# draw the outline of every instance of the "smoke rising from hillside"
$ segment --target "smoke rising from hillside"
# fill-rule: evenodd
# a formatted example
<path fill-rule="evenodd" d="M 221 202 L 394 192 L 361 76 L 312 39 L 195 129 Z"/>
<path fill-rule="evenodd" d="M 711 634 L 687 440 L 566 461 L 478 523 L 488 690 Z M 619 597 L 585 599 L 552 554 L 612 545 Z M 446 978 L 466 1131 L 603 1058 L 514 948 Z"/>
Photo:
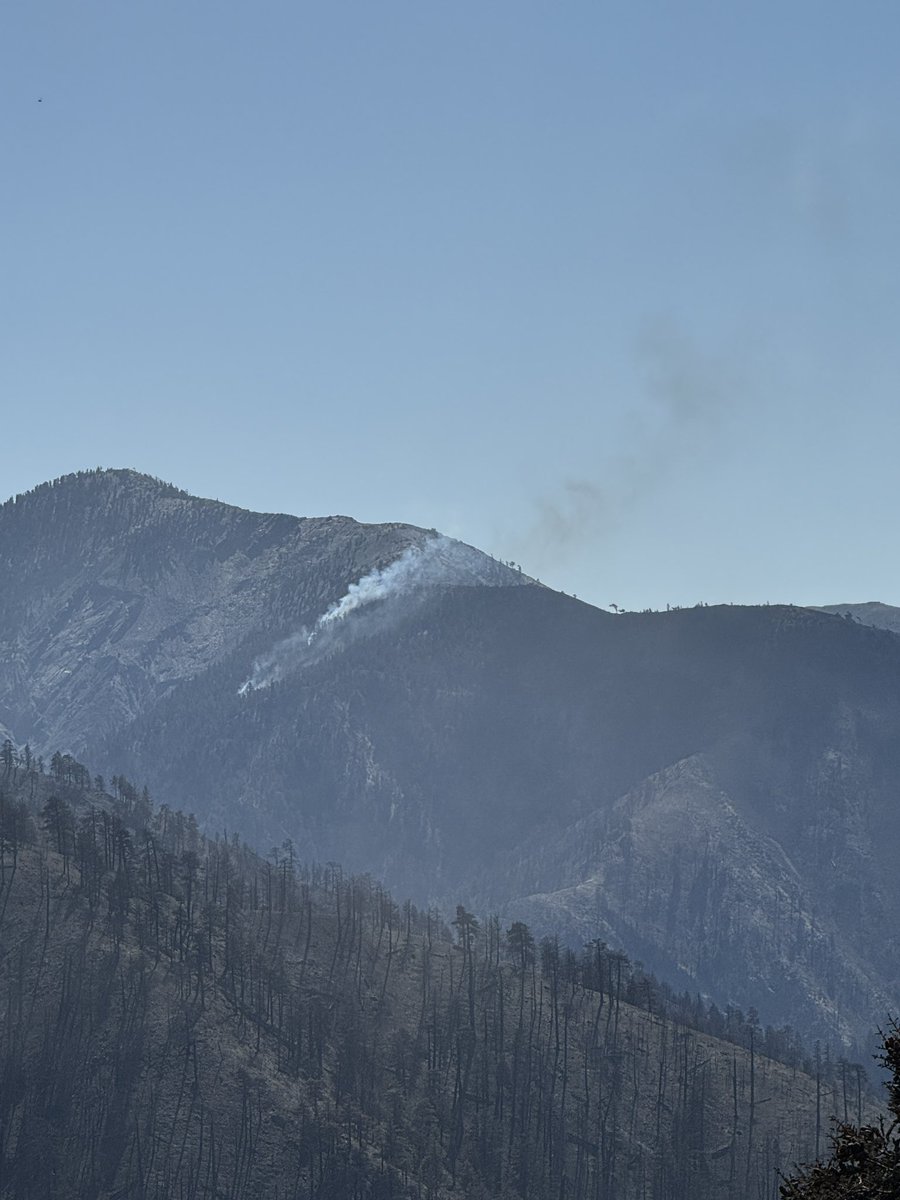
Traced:
<path fill-rule="evenodd" d="M 434 535 L 422 543 L 411 545 L 389 565 L 372 571 L 351 585 L 345 594 L 320 615 L 311 629 L 303 628 L 278 643 L 254 662 L 251 675 L 239 689 L 240 694 L 268 686 L 344 644 L 347 637 L 363 636 L 382 626 L 385 619 L 398 618 L 409 612 L 411 606 L 427 589 L 446 584 L 494 584 L 513 581 L 512 572 L 469 546 L 441 535 Z M 386 602 L 391 602 L 392 612 L 385 611 Z M 352 624 L 346 624 L 353 613 Z"/>

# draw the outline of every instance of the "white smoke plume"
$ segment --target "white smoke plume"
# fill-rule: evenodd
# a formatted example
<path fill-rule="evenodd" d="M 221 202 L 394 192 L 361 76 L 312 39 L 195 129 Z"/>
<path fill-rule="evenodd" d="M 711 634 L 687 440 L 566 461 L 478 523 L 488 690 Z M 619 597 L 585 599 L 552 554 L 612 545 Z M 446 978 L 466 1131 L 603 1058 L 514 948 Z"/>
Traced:
<path fill-rule="evenodd" d="M 408 603 L 425 589 L 443 584 L 496 584 L 516 581 L 512 571 L 470 547 L 441 535 L 435 535 L 423 543 L 409 546 L 395 561 L 383 568 L 372 571 L 350 586 L 346 594 L 319 616 L 311 630 L 304 628 L 278 643 L 254 662 L 251 675 L 239 689 L 240 695 L 269 686 L 336 647 L 335 638 L 350 616 L 369 606 L 402 598 L 407 602 L 395 615 L 408 611 Z M 353 622 L 354 636 L 366 632 L 367 626 L 360 625 L 358 615 Z M 526 576 L 521 582 L 530 582 Z"/>
<path fill-rule="evenodd" d="M 310 636 L 306 627 L 277 643 L 268 651 L 254 661 L 251 676 L 238 688 L 239 695 L 245 695 L 252 690 L 267 687 L 281 679 L 293 669 L 301 664 L 308 656 Z"/>

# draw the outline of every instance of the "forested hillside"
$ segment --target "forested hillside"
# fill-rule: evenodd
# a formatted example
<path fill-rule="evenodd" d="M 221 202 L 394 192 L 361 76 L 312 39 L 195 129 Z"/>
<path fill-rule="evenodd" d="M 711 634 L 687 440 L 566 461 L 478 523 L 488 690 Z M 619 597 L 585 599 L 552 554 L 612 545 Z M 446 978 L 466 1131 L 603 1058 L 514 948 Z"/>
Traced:
<path fill-rule="evenodd" d="M 304 866 L 301 851 L 288 842 L 263 861 L 233 839 L 204 840 L 191 817 L 151 803 L 146 793 L 118 775 L 107 784 L 67 755 L 55 755 L 47 772 L 6 745 L 0 770 L 0 1193 L 19 1198 L 213 1198 L 473 1198 L 703 1200 L 777 1196 L 777 1171 L 824 1148 L 829 1113 L 856 1120 L 874 1112 L 861 1070 L 817 1050 L 805 1055 L 795 1036 L 759 1027 L 754 1014 L 718 1013 L 688 996 L 678 997 L 598 941 L 577 953 L 548 940 L 537 945 L 526 926 L 479 919 L 460 906 L 451 930 L 434 914 L 397 903 L 369 878 L 344 876 L 337 865 Z"/>

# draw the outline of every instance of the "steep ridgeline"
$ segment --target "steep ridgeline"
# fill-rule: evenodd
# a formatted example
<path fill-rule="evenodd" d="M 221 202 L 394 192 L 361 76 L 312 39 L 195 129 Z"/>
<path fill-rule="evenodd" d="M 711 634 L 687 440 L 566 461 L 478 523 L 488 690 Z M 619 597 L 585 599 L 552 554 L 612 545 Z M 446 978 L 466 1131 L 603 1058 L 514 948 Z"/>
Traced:
<path fill-rule="evenodd" d="M 346 517 L 311 519 L 248 512 L 216 501 L 199 499 L 143 474 L 118 470 L 83 472 L 43 485 L 0 506 L 0 566 L 5 582 L 0 592 L 0 721 L 39 752 L 61 746 L 78 754 L 101 733 L 117 729 L 148 710 L 178 683 L 206 671 L 247 642 L 269 643 L 313 621 L 362 577 L 397 560 L 405 551 L 434 541 L 426 531 L 402 524 L 366 526 Z M 514 582 L 519 575 L 468 547 L 444 539 L 445 578 L 461 582 Z"/>
<path fill-rule="evenodd" d="M 812 1035 L 861 1044 L 900 1000 L 900 805 L 900 637 L 838 616 L 789 607 L 715 608 L 613 616 L 539 586 L 475 550 L 408 526 L 361 526 L 346 518 L 313 520 L 255 515 L 191 497 L 133 472 L 103 472 L 64 479 L 0 508 L 0 566 L 16 584 L 0 593 L 0 721 L 37 752 L 80 748 L 106 772 L 123 770 L 196 814 L 205 830 L 237 832 L 262 852 L 290 837 L 305 857 L 372 874 L 414 901 L 525 915 L 540 932 L 558 931 L 577 947 L 597 937 L 640 957 L 667 979 Z"/>
<path fill-rule="evenodd" d="M 548 941 L 537 947 L 527 927 L 479 921 L 459 907 L 452 936 L 438 916 L 399 906 L 371 880 L 300 866 L 290 845 L 265 862 L 235 842 L 202 840 L 193 821 L 165 807 L 153 812 L 144 796 L 118 775 L 112 797 L 72 758 L 55 756 L 52 777 L 5 762 L 0 780 L 0 1069 L 0 1195 L 23 1200 L 158 1200 L 229 1197 L 233 1200 L 464 1200 L 541 1200 L 562 1195 L 574 1200 L 749 1200 L 777 1194 L 777 1171 L 824 1152 L 829 1114 L 859 1123 L 877 1117 L 861 1068 L 816 1056 L 805 1062 L 795 1038 L 680 999 L 598 942 L 577 956 Z M 727 1040 L 708 1032 L 715 1021 Z"/>

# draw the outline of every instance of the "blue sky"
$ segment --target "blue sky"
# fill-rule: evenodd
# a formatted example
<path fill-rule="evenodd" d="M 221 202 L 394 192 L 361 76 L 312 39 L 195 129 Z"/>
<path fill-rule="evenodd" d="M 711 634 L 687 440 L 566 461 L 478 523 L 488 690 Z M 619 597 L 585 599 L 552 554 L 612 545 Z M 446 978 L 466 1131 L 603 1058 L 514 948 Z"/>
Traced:
<path fill-rule="evenodd" d="M 597 604 L 900 600 L 900 559 L 895 551 L 900 360 L 900 6 L 884 3 L 320 3 L 16 0 L 0 12 L 0 411 L 5 432 L 0 491 L 7 495 L 84 465 L 133 466 L 243 507 L 436 525 Z"/>

